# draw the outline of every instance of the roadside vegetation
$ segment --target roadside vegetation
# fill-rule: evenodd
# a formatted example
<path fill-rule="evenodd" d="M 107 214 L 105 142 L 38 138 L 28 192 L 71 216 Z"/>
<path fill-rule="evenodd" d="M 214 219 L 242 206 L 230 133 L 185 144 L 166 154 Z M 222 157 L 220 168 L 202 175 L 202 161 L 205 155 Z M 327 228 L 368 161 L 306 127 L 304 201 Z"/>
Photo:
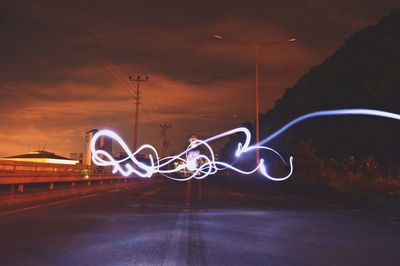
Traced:
<path fill-rule="evenodd" d="M 372 195 L 400 195 L 400 162 L 389 164 L 385 168 L 381 168 L 378 162 L 372 155 L 365 158 L 358 158 L 353 155 L 347 157 L 341 160 L 330 158 L 319 158 L 311 140 L 307 141 L 301 141 L 297 147 L 295 153 L 295 165 L 296 169 L 295 174 L 292 179 L 293 182 L 299 184 L 306 184 L 314 186 L 325 187 L 341 192 L 353 194 Z"/>

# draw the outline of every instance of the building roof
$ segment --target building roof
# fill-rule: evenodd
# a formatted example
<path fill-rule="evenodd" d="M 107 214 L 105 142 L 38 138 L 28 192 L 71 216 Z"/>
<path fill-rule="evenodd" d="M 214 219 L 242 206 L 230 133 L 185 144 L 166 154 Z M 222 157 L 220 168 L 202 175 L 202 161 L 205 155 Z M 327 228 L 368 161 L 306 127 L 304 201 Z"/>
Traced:
<path fill-rule="evenodd" d="M 19 161 L 32 162 L 48 163 L 59 164 L 65 164 L 74 165 L 79 163 L 79 161 L 70 159 L 56 154 L 51 152 L 40 150 L 38 151 L 34 151 L 19 155 L 2 158 L 0 159 L 5 160 Z"/>

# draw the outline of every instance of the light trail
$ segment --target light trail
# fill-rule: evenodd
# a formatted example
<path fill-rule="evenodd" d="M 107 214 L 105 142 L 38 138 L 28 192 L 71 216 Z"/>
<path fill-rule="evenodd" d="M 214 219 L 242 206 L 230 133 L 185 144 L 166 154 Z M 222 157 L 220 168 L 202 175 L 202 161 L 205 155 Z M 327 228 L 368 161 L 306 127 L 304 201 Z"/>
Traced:
<path fill-rule="evenodd" d="M 393 113 L 384 111 L 371 109 L 340 109 L 336 110 L 332 110 L 318 111 L 306 114 L 299 117 L 293 120 L 260 142 L 258 145 L 263 145 L 282 134 L 283 132 L 287 130 L 291 127 L 305 120 L 318 117 L 329 116 L 340 116 L 357 115 L 372 116 L 388 118 L 398 120 L 400 120 L 400 114 Z"/>
<path fill-rule="evenodd" d="M 225 132 L 204 140 L 197 140 L 191 143 L 186 150 L 177 155 L 159 158 L 157 150 L 151 145 L 147 144 L 140 147 L 134 152 L 131 151 L 126 143 L 114 132 L 110 130 L 99 130 L 93 137 L 91 143 L 92 159 L 95 164 L 99 166 L 107 166 L 112 167 L 112 173 L 118 172 L 125 176 L 133 174 L 144 178 L 148 178 L 157 173 L 161 174 L 171 179 L 179 181 L 186 181 L 193 178 L 202 179 L 221 170 L 229 169 L 242 174 L 250 174 L 254 173 L 258 170 L 265 176 L 273 180 L 280 181 L 289 177 L 293 171 L 293 163 L 291 157 L 289 162 L 290 168 L 290 172 L 286 177 L 280 178 L 276 178 L 269 175 L 264 165 L 264 160 L 261 160 L 259 165 L 252 170 L 246 171 L 224 162 L 215 160 L 214 152 L 209 142 L 234 134 L 244 134 L 245 138 L 244 144 L 238 142 L 238 148 L 235 154 L 238 158 L 243 154 L 256 149 L 255 147 L 249 147 L 251 137 L 251 133 L 247 128 L 241 127 Z M 127 157 L 123 159 L 119 160 L 114 159 L 108 152 L 96 149 L 96 144 L 100 137 L 106 137 L 111 138 L 114 142 L 119 144 L 126 153 Z M 187 158 L 189 152 L 198 148 L 202 145 L 207 154 L 199 154 L 195 160 L 204 162 L 200 165 L 193 165 Z M 149 154 L 149 163 L 147 164 L 139 160 L 134 156 L 146 150 Z M 178 178 L 171 175 L 184 170 L 188 168 L 192 169 L 190 176 Z M 278 152 L 268 147 L 257 147 L 260 149 L 268 150 L 274 153 L 286 163 Z M 167 167 L 177 161 L 181 163 L 175 168 L 171 170 Z"/>
<path fill-rule="evenodd" d="M 288 164 L 284 159 L 276 150 L 264 145 L 273 139 L 277 137 L 296 124 L 311 118 L 327 116 L 362 115 L 381 117 L 391 119 L 400 120 L 400 115 L 393 113 L 378 110 L 366 109 L 341 109 L 335 110 L 318 111 L 301 116 L 293 120 L 263 140 L 259 143 L 250 146 L 251 134 L 247 128 L 242 127 L 230 130 L 204 140 L 196 140 L 189 145 L 186 150 L 177 155 L 160 158 L 157 151 L 154 146 L 147 144 L 143 145 L 135 151 L 133 153 L 123 140 L 114 132 L 110 130 L 99 130 L 93 137 L 91 143 L 92 159 L 95 164 L 99 166 L 112 167 L 112 173 L 118 172 L 127 177 L 133 174 L 145 178 L 149 178 L 157 173 L 163 175 L 168 178 L 178 181 L 187 181 L 191 179 L 202 179 L 221 170 L 229 169 L 245 175 L 252 174 L 257 171 L 267 178 L 274 181 L 283 181 L 290 177 L 293 173 L 293 158 L 291 155 Z M 238 160 L 242 156 L 256 150 L 266 150 L 271 152 L 278 156 L 289 168 L 288 175 L 281 177 L 275 177 L 270 175 L 267 170 L 264 159 L 260 159 L 259 165 L 250 170 L 243 170 L 225 162 L 216 160 L 210 142 L 234 134 L 243 134 L 245 137 L 244 143 L 238 142 L 235 154 Z M 119 160 L 114 159 L 108 152 L 96 149 L 96 143 L 100 137 L 107 137 L 118 143 L 127 154 L 126 158 Z M 204 162 L 200 164 L 195 164 L 187 159 L 190 152 L 202 146 L 206 153 L 200 154 L 194 159 Z M 149 154 L 149 161 L 147 164 L 138 160 L 135 156 L 146 149 Z M 185 177 L 184 176 L 179 178 L 171 175 L 190 168 L 190 175 Z M 175 162 L 179 162 L 178 166 L 172 170 L 167 167 Z"/>

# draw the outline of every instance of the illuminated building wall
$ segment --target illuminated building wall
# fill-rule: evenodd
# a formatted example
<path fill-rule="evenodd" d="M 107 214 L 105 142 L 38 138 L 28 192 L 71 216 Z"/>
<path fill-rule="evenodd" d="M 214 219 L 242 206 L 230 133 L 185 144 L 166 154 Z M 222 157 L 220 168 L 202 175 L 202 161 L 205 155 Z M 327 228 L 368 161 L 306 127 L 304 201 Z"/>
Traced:
<path fill-rule="evenodd" d="M 97 129 L 93 129 L 91 130 L 86 132 L 85 137 L 87 146 L 86 144 L 86 146 L 85 163 L 83 164 L 90 167 L 92 164 L 90 144 L 92 140 L 93 136 L 98 130 Z"/>
<path fill-rule="evenodd" d="M 89 166 L 89 168 L 92 164 L 92 155 L 90 145 L 91 141 L 93 137 L 98 131 L 97 129 L 93 129 L 85 133 L 87 134 L 85 136 L 85 137 L 87 145 L 86 148 L 85 165 Z M 108 154 L 112 154 L 112 139 L 106 136 L 102 136 L 96 144 L 96 149 L 99 150 L 103 150 L 107 152 Z"/>

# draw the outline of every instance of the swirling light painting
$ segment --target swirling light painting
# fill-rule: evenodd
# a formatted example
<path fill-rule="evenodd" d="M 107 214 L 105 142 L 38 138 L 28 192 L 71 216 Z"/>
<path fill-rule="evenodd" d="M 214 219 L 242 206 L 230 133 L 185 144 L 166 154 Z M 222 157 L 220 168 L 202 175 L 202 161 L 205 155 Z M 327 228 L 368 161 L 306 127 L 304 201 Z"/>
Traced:
<path fill-rule="evenodd" d="M 289 178 L 293 174 L 294 168 L 292 155 L 286 161 L 279 152 L 265 145 L 270 141 L 282 134 L 291 127 L 305 120 L 317 117 L 332 116 L 359 115 L 380 117 L 390 119 L 400 120 L 400 114 L 370 109 L 340 109 L 336 110 L 331 110 L 319 111 L 306 114 L 295 119 L 285 125 L 258 143 L 250 145 L 251 133 L 247 128 L 241 127 L 230 130 L 203 140 L 197 139 L 192 140 L 187 149 L 176 155 L 160 158 L 156 148 L 149 144 L 143 145 L 133 152 L 119 135 L 110 130 L 100 130 L 92 138 L 91 143 L 92 161 L 99 166 L 111 167 L 114 174 L 119 173 L 126 177 L 133 175 L 145 178 L 149 178 L 156 174 L 160 174 L 168 178 L 178 181 L 187 181 L 191 179 L 203 179 L 220 171 L 227 169 L 245 175 L 253 174 L 257 172 L 269 179 L 275 181 L 283 181 Z M 234 155 L 237 159 L 257 150 L 266 150 L 271 152 L 278 156 L 288 167 L 288 171 L 286 175 L 282 177 L 275 177 L 269 174 L 265 161 L 262 157 L 253 169 L 247 170 L 241 169 L 233 164 L 222 161 L 216 159 L 211 145 L 213 141 L 235 134 L 242 134 L 245 141 L 237 143 L 237 147 Z M 127 156 L 122 159 L 116 159 L 106 151 L 101 149 L 96 149 L 96 144 L 101 137 L 107 137 L 119 144 Z M 149 154 L 149 161 L 142 161 L 138 160 L 137 155 L 144 152 Z M 184 170 L 189 174 L 177 177 L 176 173 L 179 173 Z M 176 167 L 168 167 L 175 162 Z M 200 146 L 203 152 L 198 152 Z"/>

